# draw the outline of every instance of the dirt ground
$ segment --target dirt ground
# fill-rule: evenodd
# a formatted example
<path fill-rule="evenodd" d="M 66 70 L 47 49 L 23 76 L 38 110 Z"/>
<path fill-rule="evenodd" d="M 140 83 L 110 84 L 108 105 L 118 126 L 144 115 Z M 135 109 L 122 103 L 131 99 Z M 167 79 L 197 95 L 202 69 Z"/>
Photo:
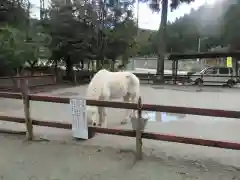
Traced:
<path fill-rule="evenodd" d="M 236 151 L 166 142 L 147 140 L 143 140 L 143 150 L 145 154 L 144 161 L 134 164 L 134 158 L 135 140 L 132 138 L 98 134 L 92 139 L 85 141 L 78 141 L 72 140 L 72 133 L 68 130 L 62 130 L 50 128 L 35 127 L 34 132 L 35 136 L 50 140 L 50 142 L 37 142 L 29 143 L 25 142 L 23 137 L 0 135 L 1 148 L 0 149 L 0 178 L 12 180 L 19 179 L 23 180 L 26 179 L 71 179 L 75 180 L 94 179 L 114 180 L 121 179 L 131 180 L 138 179 L 155 180 L 164 179 L 168 180 L 197 179 L 240 179 L 240 152 Z M 148 103 L 168 105 L 219 109 L 236 110 L 240 110 L 240 98 L 239 89 L 209 88 L 205 88 L 200 91 L 195 87 L 160 87 L 142 86 L 141 89 L 143 99 L 143 103 Z M 147 124 L 146 131 L 165 133 L 169 133 L 184 136 L 229 141 L 240 142 L 240 121 L 237 119 L 186 115 L 177 120 L 168 122 L 150 122 Z M 71 123 L 70 106 L 63 104 L 36 102 L 31 102 L 31 116 L 35 119 L 65 122 Z M 23 108 L 21 100 L 0 99 L 0 113 L 10 115 L 23 117 Z M 77 87 L 61 89 L 55 91 L 39 94 L 68 97 L 84 97 L 86 85 Z M 128 129 L 131 128 L 131 124 L 123 125 L 118 124 L 124 115 L 123 110 L 113 109 L 108 109 L 108 127 Z M 0 128 L 23 130 L 26 128 L 22 125 L 0 121 Z"/>
<path fill-rule="evenodd" d="M 130 151 L 118 150 L 110 148 L 102 148 L 90 146 L 84 146 L 73 144 L 57 142 L 26 142 L 23 138 L 14 136 L 7 135 L 7 136 L 0 136 L 1 147 L 0 150 L 0 178 L 3 180 L 83 180 L 165 180 L 217 180 L 236 180 L 240 179 L 240 169 L 230 166 L 225 166 L 210 160 L 206 161 L 179 159 L 172 157 L 162 156 L 161 158 L 145 156 L 143 161 L 135 162 L 134 154 Z"/>

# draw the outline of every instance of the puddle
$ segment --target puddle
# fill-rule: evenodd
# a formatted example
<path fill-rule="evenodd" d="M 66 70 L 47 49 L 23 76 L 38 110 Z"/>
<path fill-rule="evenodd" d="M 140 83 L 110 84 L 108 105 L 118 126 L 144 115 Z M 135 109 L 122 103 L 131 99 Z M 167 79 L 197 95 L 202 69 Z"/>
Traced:
<path fill-rule="evenodd" d="M 187 115 L 183 114 L 170 113 L 162 112 L 158 112 L 144 111 L 143 114 L 142 114 L 144 118 L 148 118 L 148 121 L 151 122 L 167 122 L 176 121 L 181 119 L 185 117 Z"/>

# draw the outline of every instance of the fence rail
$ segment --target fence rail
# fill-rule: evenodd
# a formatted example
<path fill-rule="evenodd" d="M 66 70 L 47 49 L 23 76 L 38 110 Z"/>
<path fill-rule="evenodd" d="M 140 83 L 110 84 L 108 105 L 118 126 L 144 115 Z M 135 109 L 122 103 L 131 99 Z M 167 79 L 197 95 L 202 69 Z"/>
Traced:
<path fill-rule="evenodd" d="M 209 116 L 216 117 L 235 118 L 240 118 L 240 111 L 225 110 L 215 109 L 210 109 L 198 108 L 186 107 L 170 106 L 151 104 L 142 104 L 141 106 L 141 110 L 147 111 L 151 111 L 166 112 L 170 113 L 187 114 L 192 115 Z M 138 105 L 134 103 L 116 102 L 113 101 L 87 100 L 87 105 L 92 106 L 107 107 L 112 108 L 129 109 L 133 109 L 137 110 L 138 109 Z M 49 96 L 44 96 L 40 95 L 30 94 L 29 96 L 29 100 L 36 101 L 47 102 L 58 103 L 69 104 L 70 98 L 63 97 Z M 0 97 L 4 98 L 21 99 L 22 99 L 22 94 L 18 93 L 14 93 L 0 92 Z"/>
<path fill-rule="evenodd" d="M 9 78 L 18 79 L 23 79 L 32 78 L 47 77 L 51 77 L 54 75 L 50 74 L 45 74 L 43 75 L 36 75 L 28 76 L 30 75 L 20 76 L 4 76 L 0 77 L 0 79 L 11 79 Z"/>
<path fill-rule="evenodd" d="M 172 135 L 145 132 L 139 129 L 139 121 L 137 121 L 137 130 L 124 130 L 95 127 L 89 126 L 90 137 L 96 133 L 100 133 L 116 135 L 132 137 L 136 137 L 136 154 L 137 159 L 141 159 L 142 150 L 142 138 L 165 141 L 180 143 L 197 145 L 215 147 L 229 149 L 240 150 L 240 143 L 218 141 L 195 138 L 184 137 Z M 148 111 L 156 111 L 173 113 L 186 114 L 206 116 L 221 117 L 230 118 L 240 118 L 240 111 L 231 111 L 215 109 L 208 109 L 187 107 L 167 106 L 152 104 L 142 104 L 140 98 L 138 103 L 127 103 L 121 102 L 105 101 L 87 100 L 87 105 L 92 106 L 107 107 L 114 108 L 129 109 L 133 109 L 138 110 L 139 120 L 141 117 L 141 113 L 143 110 Z M 4 116 L 0 114 L 0 120 L 11 122 L 21 123 L 25 123 L 27 129 L 26 133 L 29 140 L 33 139 L 33 125 L 66 129 L 71 129 L 71 124 L 66 123 L 58 122 L 41 121 L 30 118 L 30 100 L 35 101 L 49 102 L 58 103 L 68 104 L 71 99 L 63 97 L 47 96 L 43 96 L 28 94 L 27 85 L 25 82 L 22 95 L 21 93 L 12 93 L 0 92 L 0 97 L 2 98 L 23 99 L 24 108 L 25 116 L 24 118 Z"/>
<path fill-rule="evenodd" d="M 146 139 L 157 140 L 187 144 L 206 146 L 213 147 L 228 149 L 236 150 L 240 150 L 240 144 L 238 143 L 222 141 L 208 140 L 197 138 L 193 138 L 178 136 L 167 134 L 161 134 L 149 132 L 142 132 L 142 138 Z M 107 134 L 114 135 L 130 137 L 135 137 L 136 135 L 136 131 L 132 130 L 121 129 L 103 128 L 89 126 L 89 130 L 90 132 Z M 33 118 L 32 123 L 34 125 L 39 126 L 56 128 L 65 129 L 71 129 L 72 125 L 68 123 L 56 122 L 45 121 L 39 120 L 34 120 Z M 21 123 L 25 123 L 25 118 L 13 117 L 6 116 L 0 115 L 0 119 L 3 121 Z"/>
<path fill-rule="evenodd" d="M 53 75 L 49 74 L 43 74 L 43 75 L 25 76 L 18 76 L 4 77 L 0 77 L 0 89 L 3 91 L 21 91 L 21 81 L 27 81 L 28 87 L 29 88 L 33 89 L 34 88 L 51 85 L 55 85 L 56 83 L 56 79 Z"/>

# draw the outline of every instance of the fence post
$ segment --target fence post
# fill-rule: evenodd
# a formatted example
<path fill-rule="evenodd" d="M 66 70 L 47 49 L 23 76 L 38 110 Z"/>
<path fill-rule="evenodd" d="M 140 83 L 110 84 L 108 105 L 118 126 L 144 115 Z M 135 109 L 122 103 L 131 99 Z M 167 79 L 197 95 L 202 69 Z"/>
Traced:
<path fill-rule="evenodd" d="M 57 76 L 55 75 L 51 76 L 53 77 L 53 83 L 56 84 L 57 82 Z"/>
<path fill-rule="evenodd" d="M 32 121 L 30 117 L 30 103 L 28 91 L 28 83 L 27 79 L 23 79 L 22 82 L 22 93 L 24 108 L 25 122 L 27 131 L 26 132 L 26 136 L 28 140 L 33 140 L 33 130 Z"/>
<path fill-rule="evenodd" d="M 142 102 L 141 97 L 139 97 L 138 102 L 138 117 L 136 123 L 136 160 L 142 160 L 142 132 L 140 123 L 142 116 Z"/>

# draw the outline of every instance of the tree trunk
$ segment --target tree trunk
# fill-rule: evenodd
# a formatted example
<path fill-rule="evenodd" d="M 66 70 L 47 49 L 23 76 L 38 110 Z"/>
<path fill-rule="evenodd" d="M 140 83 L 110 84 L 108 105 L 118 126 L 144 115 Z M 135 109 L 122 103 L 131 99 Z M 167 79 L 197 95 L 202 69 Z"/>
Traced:
<path fill-rule="evenodd" d="M 91 60 L 91 63 L 92 71 L 96 71 L 95 63 L 96 61 L 95 60 Z"/>
<path fill-rule="evenodd" d="M 115 64 L 116 60 L 114 59 L 112 59 L 111 66 L 111 71 L 114 72 L 115 70 Z"/>
<path fill-rule="evenodd" d="M 31 62 L 32 61 L 28 61 L 28 62 L 30 66 L 30 72 L 32 77 L 34 74 L 35 68 L 34 70 L 36 63 L 37 65 L 37 61 Z"/>
<path fill-rule="evenodd" d="M 96 61 L 96 71 L 99 71 L 101 68 L 101 60 L 99 59 L 97 60 Z"/>
<path fill-rule="evenodd" d="M 101 68 L 99 69 L 103 69 L 105 64 L 104 65 L 105 61 L 104 63 L 104 57 L 102 57 L 101 60 Z"/>
<path fill-rule="evenodd" d="M 161 21 L 160 26 L 158 32 L 159 38 L 158 53 L 157 70 L 157 77 L 156 81 L 159 83 L 163 83 L 164 81 L 164 59 L 166 51 L 166 32 L 167 22 L 168 4 L 168 0 L 163 0 L 162 3 L 162 8 Z"/>
<path fill-rule="evenodd" d="M 126 66 L 129 62 L 129 56 L 127 55 L 123 55 L 122 59 L 122 63 L 123 67 L 127 67 Z"/>
<path fill-rule="evenodd" d="M 101 55 L 98 59 L 96 63 L 96 67 L 97 65 L 96 70 L 98 71 L 102 69 L 104 65 L 104 56 Z"/>
<path fill-rule="evenodd" d="M 59 80 L 58 69 L 58 60 L 54 60 L 54 72 L 57 82 Z"/>
<path fill-rule="evenodd" d="M 73 77 L 74 77 L 73 70 L 73 64 L 69 55 L 66 57 L 66 75 L 67 79 L 73 81 L 74 80 Z"/>
<path fill-rule="evenodd" d="M 84 60 L 81 60 L 80 62 L 81 66 L 80 69 L 83 70 L 84 68 Z"/>
<path fill-rule="evenodd" d="M 87 67 L 88 72 L 90 69 L 91 60 L 88 60 Z"/>

